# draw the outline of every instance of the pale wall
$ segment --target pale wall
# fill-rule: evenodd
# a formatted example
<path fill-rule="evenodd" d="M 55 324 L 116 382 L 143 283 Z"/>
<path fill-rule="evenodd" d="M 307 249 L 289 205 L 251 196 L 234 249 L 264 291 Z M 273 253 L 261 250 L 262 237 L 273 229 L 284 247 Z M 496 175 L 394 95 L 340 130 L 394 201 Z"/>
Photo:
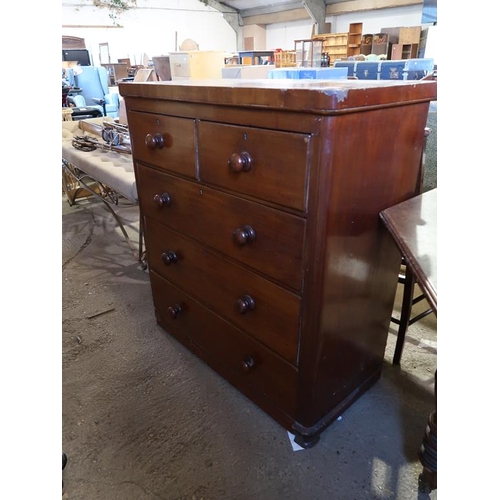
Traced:
<path fill-rule="evenodd" d="M 138 8 L 127 11 L 119 16 L 119 23 L 124 27 L 120 28 L 114 27 L 108 11 L 95 7 L 90 0 L 62 0 L 62 25 L 89 25 L 96 26 L 108 24 L 109 28 L 85 27 L 86 28 L 62 27 L 62 35 L 83 37 L 95 65 L 99 65 L 99 43 L 108 43 L 112 63 L 119 58 L 130 58 L 133 64 L 141 64 L 143 54 L 147 54 L 149 58 L 175 51 L 185 39 L 190 38 L 197 42 L 200 50 L 215 50 L 236 51 L 236 34 L 224 19 L 221 13 L 205 6 L 197 0 L 137 0 Z"/>

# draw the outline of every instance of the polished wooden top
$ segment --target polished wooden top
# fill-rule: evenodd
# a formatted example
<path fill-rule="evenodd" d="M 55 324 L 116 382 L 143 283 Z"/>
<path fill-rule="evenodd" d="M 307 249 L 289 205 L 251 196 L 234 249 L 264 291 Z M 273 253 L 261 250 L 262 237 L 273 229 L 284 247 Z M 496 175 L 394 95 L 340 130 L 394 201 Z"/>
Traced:
<path fill-rule="evenodd" d="M 437 313 L 437 188 L 398 204 L 381 212 L 380 216 L 395 241 L 433 310 Z"/>
<path fill-rule="evenodd" d="M 399 106 L 404 104 L 431 101 L 437 99 L 437 83 L 433 81 L 365 80 L 306 80 L 284 79 L 215 79 L 211 80 L 182 80 L 155 82 L 120 82 L 119 87 L 120 95 L 126 99 L 130 97 L 139 97 L 152 99 L 262 108 L 299 111 L 326 114 L 334 114 L 370 108 L 378 108 L 388 106 Z"/>

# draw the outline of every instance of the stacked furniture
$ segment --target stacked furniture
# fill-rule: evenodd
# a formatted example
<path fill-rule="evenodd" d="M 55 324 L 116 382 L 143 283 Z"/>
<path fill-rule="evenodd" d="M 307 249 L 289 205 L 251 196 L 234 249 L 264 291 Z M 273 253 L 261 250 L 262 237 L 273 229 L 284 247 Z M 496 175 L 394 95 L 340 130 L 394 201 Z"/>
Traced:
<path fill-rule="evenodd" d="M 380 378 L 401 257 L 379 220 L 379 211 L 412 197 L 418 181 L 429 102 L 436 99 L 436 82 L 374 81 L 222 80 L 207 82 L 120 83 L 120 92 L 126 103 L 140 208 L 145 234 L 154 309 L 158 324 L 292 433 L 304 449 L 317 443 L 320 433 Z"/>
<path fill-rule="evenodd" d="M 406 59 L 419 57 L 419 51 L 422 38 L 423 36 L 425 40 L 427 30 L 422 30 L 421 26 L 414 26 L 410 27 L 401 27 L 383 28 L 382 31 L 388 35 L 389 39 L 390 51 L 389 50 L 390 59 Z"/>
<path fill-rule="evenodd" d="M 348 54 L 348 43 L 349 33 L 341 33 L 321 34 L 313 36 L 313 39 L 323 41 L 323 46 L 322 51 L 328 54 L 330 58 L 330 64 L 333 64 L 334 61 L 339 60 L 346 59 Z"/>

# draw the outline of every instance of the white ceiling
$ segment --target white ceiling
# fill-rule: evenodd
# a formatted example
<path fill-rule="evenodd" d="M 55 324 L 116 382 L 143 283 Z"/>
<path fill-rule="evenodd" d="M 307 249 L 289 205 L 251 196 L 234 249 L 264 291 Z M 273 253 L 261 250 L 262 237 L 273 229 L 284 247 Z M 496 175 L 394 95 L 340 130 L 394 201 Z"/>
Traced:
<path fill-rule="evenodd" d="M 303 1 L 289 0 L 220 0 L 221 4 L 226 5 L 240 11 L 240 15 L 243 17 L 266 14 L 304 8 L 302 2 Z M 339 3 L 349 0 L 325 0 L 326 5 Z"/>

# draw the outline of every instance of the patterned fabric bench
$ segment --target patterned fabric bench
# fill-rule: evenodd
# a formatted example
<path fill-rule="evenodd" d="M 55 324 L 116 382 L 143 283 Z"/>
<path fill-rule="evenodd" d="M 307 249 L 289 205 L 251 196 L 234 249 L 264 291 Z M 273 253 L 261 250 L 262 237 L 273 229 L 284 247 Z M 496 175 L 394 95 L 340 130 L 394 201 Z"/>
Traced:
<path fill-rule="evenodd" d="M 77 149 L 73 144 L 75 137 L 87 136 L 103 145 L 107 144 L 98 133 L 102 126 L 104 120 L 112 121 L 109 117 L 84 120 L 62 122 L 62 165 L 63 187 L 70 206 L 74 204 L 81 197 L 96 196 L 103 201 L 114 217 L 134 255 L 145 269 L 145 257 L 142 250 L 142 222 L 140 222 L 139 237 L 139 248 L 138 252 L 132 243 L 122 222 L 113 207 L 118 205 L 120 198 L 124 198 L 133 204 L 138 205 L 138 197 L 132 155 L 107 149 L 97 148 L 91 151 Z"/>

